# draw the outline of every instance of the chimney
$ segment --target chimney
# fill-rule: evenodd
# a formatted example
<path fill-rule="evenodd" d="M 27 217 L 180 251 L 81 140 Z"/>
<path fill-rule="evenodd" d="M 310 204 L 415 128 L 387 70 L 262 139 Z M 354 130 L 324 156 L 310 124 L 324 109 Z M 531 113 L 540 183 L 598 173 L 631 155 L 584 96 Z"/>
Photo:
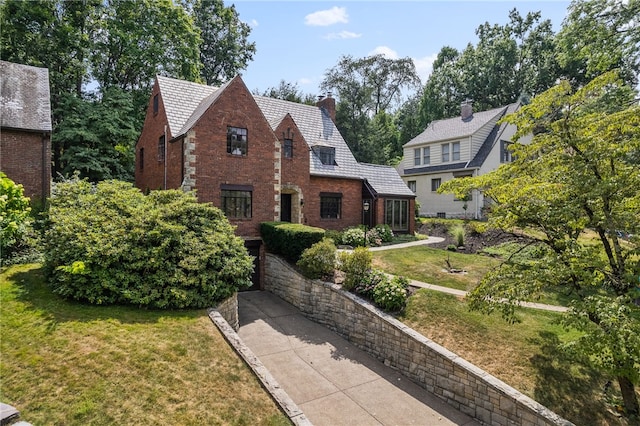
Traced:
<path fill-rule="evenodd" d="M 336 107 L 335 98 L 333 98 L 331 92 L 327 92 L 326 97 L 318 96 L 318 101 L 316 105 L 327 113 L 335 124 L 336 118 Z"/>
<path fill-rule="evenodd" d="M 468 99 L 466 99 L 461 105 L 461 118 L 463 121 L 467 121 L 473 118 L 473 113 L 472 100 Z"/>

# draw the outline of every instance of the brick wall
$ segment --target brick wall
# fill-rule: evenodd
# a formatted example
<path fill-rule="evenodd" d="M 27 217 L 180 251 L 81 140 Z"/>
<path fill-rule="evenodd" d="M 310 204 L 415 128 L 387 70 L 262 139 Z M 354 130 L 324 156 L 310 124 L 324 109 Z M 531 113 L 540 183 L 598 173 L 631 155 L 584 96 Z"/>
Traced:
<path fill-rule="evenodd" d="M 24 185 L 24 195 L 28 197 L 33 201 L 44 201 L 50 194 L 51 170 L 51 147 L 49 134 L 2 129 L 0 136 L 0 170 L 15 182 Z"/>
<path fill-rule="evenodd" d="M 571 425 L 571 423 L 530 398 L 427 338 L 353 294 L 342 290 L 338 285 L 304 278 L 283 260 L 267 253 L 265 264 L 265 288 L 298 308 L 308 318 L 333 330 L 360 348 L 386 364 L 397 369 L 413 381 L 462 412 L 485 424 L 496 425 L 510 425 L 514 424 L 531 426 L 554 425 Z"/>
<path fill-rule="evenodd" d="M 305 196 L 305 203 L 304 210 L 307 225 L 319 227 L 326 229 L 337 230 L 342 230 L 346 228 L 359 225 L 362 221 L 362 181 L 354 179 L 346 179 L 311 176 L 309 196 Z M 324 219 L 320 217 L 320 192 L 329 192 L 342 194 L 341 215 L 340 219 Z"/>

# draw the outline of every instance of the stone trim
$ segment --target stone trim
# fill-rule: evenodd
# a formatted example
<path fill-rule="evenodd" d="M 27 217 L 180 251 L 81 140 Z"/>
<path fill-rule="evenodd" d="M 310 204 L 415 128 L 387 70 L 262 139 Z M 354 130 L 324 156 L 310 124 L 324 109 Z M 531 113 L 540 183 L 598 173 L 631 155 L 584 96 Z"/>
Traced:
<path fill-rule="evenodd" d="M 457 409 L 485 424 L 498 425 L 508 425 L 515 424 L 533 426 L 554 425 L 568 426 L 572 423 L 486 372 L 420 334 L 361 298 L 349 292 L 343 291 L 339 285 L 304 278 L 283 260 L 271 254 L 265 256 L 265 288 L 295 306 L 308 318 L 326 326 L 389 366 L 396 369 L 413 381 Z"/>

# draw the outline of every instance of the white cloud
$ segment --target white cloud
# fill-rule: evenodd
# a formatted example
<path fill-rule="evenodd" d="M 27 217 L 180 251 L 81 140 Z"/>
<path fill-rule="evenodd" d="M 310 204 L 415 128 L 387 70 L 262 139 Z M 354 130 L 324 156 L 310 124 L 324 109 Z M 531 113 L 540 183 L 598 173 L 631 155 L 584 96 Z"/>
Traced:
<path fill-rule="evenodd" d="M 361 34 L 355 33 L 348 31 L 342 31 L 338 33 L 331 33 L 327 34 L 324 38 L 328 40 L 345 39 L 350 39 L 359 38 L 363 35 Z"/>
<path fill-rule="evenodd" d="M 417 74 L 421 79 L 424 84 L 427 80 L 432 71 L 433 64 L 437 57 L 437 53 L 421 58 L 413 58 L 414 66 L 415 64 Z"/>
<path fill-rule="evenodd" d="M 386 46 L 379 46 L 370 52 L 369 51 L 369 56 L 378 55 L 382 55 L 389 59 L 398 59 L 399 57 L 397 52 L 390 48 Z"/>
<path fill-rule="evenodd" d="M 241 21 L 244 23 L 248 25 L 249 27 L 254 28 L 258 27 L 259 25 L 258 21 L 255 19 L 253 19 L 249 21 Z"/>
<path fill-rule="evenodd" d="M 333 8 L 326 10 L 319 11 L 309 14 L 305 16 L 305 24 L 311 26 L 328 26 L 339 23 L 348 23 L 348 16 L 346 10 L 347 8 L 334 6 Z"/>
<path fill-rule="evenodd" d="M 307 85 L 314 83 L 312 82 L 314 81 L 310 78 L 303 77 L 299 79 L 298 78 L 298 83 L 304 86 Z"/>

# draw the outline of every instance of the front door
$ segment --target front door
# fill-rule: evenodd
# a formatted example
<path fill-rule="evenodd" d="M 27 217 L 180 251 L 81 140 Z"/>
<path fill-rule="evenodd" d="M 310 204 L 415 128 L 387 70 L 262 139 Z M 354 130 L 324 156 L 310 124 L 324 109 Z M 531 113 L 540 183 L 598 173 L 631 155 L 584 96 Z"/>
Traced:
<path fill-rule="evenodd" d="M 280 220 L 283 222 L 291 222 L 292 218 L 292 198 L 291 194 L 281 194 L 281 216 Z"/>

